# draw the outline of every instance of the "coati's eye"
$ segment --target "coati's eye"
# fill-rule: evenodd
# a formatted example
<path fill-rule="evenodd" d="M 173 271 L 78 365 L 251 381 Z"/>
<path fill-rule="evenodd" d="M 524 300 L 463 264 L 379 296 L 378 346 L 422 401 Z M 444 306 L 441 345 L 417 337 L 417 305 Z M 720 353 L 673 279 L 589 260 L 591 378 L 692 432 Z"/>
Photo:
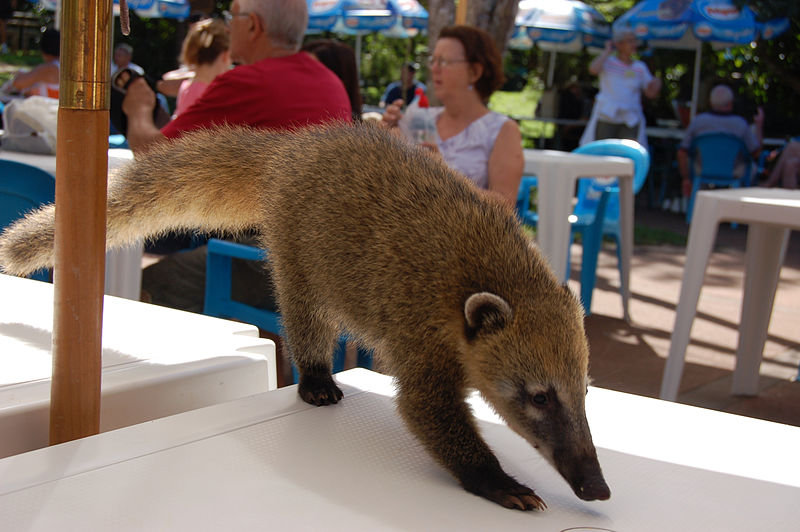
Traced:
<path fill-rule="evenodd" d="M 548 401 L 547 393 L 537 393 L 531 397 L 531 402 L 536 406 L 541 407 L 547 405 Z"/>

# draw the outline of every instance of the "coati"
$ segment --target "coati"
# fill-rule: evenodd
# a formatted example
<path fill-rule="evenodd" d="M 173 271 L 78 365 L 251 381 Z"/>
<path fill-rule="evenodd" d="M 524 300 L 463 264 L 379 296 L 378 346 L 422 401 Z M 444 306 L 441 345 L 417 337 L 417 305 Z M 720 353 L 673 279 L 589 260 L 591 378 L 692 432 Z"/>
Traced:
<path fill-rule="evenodd" d="M 372 348 L 398 384 L 397 407 L 409 428 L 441 465 L 448 469 L 467 490 L 512 509 L 543 509 L 546 505 L 533 491 L 507 475 L 480 435 L 465 397 L 474 386 L 512 428 L 543 454 L 582 500 L 608 499 L 610 494 L 599 465 L 584 410 L 588 365 L 588 348 L 580 303 L 566 286 L 560 284 L 507 205 L 474 186 L 436 157 L 376 126 L 339 124 L 278 133 L 226 127 L 193 133 L 153 149 L 113 175 L 108 189 L 107 242 L 111 248 L 180 228 L 235 231 L 256 229 L 269 253 L 288 349 L 300 372 L 299 396 L 315 406 L 337 403 L 343 396 L 331 376 L 331 354 L 342 329 Z M 50 204 L 12 225 L 0 236 L 0 263 L 7 273 L 22 275 L 53 263 L 54 206 Z"/>

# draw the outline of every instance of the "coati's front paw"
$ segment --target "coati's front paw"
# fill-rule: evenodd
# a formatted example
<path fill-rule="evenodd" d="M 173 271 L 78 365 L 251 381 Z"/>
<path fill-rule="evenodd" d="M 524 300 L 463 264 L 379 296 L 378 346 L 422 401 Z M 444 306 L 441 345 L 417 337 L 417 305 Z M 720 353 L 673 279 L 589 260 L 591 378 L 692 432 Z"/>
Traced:
<path fill-rule="evenodd" d="M 525 511 L 546 509 L 547 505 L 533 490 L 521 484 L 500 470 L 495 472 L 487 473 L 485 471 L 462 475 L 460 479 L 463 487 L 468 491 L 501 505 L 506 508 Z"/>
<path fill-rule="evenodd" d="M 298 387 L 298 392 L 301 398 L 308 403 L 319 406 L 334 404 L 343 398 L 343 393 L 336 384 L 330 374 L 326 375 L 301 375 Z"/>

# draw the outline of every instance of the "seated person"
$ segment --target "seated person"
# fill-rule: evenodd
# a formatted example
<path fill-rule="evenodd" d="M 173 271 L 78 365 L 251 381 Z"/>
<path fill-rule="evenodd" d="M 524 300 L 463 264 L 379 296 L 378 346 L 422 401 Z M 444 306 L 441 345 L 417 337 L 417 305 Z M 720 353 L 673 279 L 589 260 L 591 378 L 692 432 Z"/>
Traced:
<path fill-rule="evenodd" d="M 20 72 L 6 84 L 5 90 L 17 92 L 27 97 L 35 95 L 55 98 L 59 98 L 59 87 L 60 67 L 59 63 L 60 49 L 60 34 L 58 30 L 49 28 L 42 33 L 40 40 L 40 48 L 44 62 L 26 72 Z"/>
<path fill-rule="evenodd" d="M 587 103 L 580 84 L 576 81 L 570 81 L 563 89 L 559 91 L 558 110 L 558 118 L 578 121 L 588 119 L 591 108 Z M 559 142 L 555 149 L 570 151 L 577 148 L 585 126 L 580 124 L 558 124 L 558 131 Z"/>
<path fill-rule="evenodd" d="M 469 26 L 455 26 L 442 29 L 429 62 L 431 77 L 434 82 L 434 93 L 444 106 L 431 109 L 435 119 L 436 140 L 424 145 L 440 154 L 449 165 L 462 173 L 478 187 L 498 195 L 511 206 L 515 206 L 524 165 L 520 131 L 516 122 L 506 116 L 489 110 L 487 103 L 492 93 L 502 85 L 504 77 L 501 55 L 492 39 L 485 31 Z M 403 100 L 397 99 L 388 106 L 383 116 L 383 124 L 388 127 L 396 127 L 402 116 L 401 107 Z"/>
<path fill-rule="evenodd" d="M 363 105 L 360 90 L 357 66 L 354 50 L 346 44 L 335 40 L 327 39 L 321 39 L 307 42 L 301 49 L 316 58 L 341 79 L 350 100 L 353 121 L 361 120 L 361 110 Z"/>
<path fill-rule="evenodd" d="M 753 129 L 745 119 L 733 113 L 734 94 L 731 88 L 723 84 L 714 87 L 711 91 L 709 99 L 711 110 L 697 115 L 691 122 L 679 147 L 677 155 L 679 171 L 682 179 L 682 194 L 687 197 L 691 195 L 692 185 L 689 176 L 689 150 L 695 137 L 703 134 L 720 132 L 729 133 L 742 139 L 755 159 L 761 149 L 764 114 L 760 107 L 753 119 Z"/>
<path fill-rule="evenodd" d="M 218 75 L 230 70 L 231 64 L 229 49 L 229 39 L 227 27 L 223 21 L 218 19 L 205 19 L 192 25 L 183 43 L 180 58 L 181 63 L 188 66 L 194 73 L 192 79 L 183 79 L 177 92 L 176 107 L 173 117 L 177 117 L 191 105 L 201 96 L 208 86 Z"/>
<path fill-rule="evenodd" d="M 401 68 L 401 80 L 393 82 L 389 84 L 380 99 L 379 106 L 383 108 L 401 98 L 407 106 L 414 98 L 417 88 L 421 88 L 425 92 L 427 87 L 415 78 L 417 67 L 414 63 L 404 63 Z M 402 91 L 405 86 L 405 93 Z"/>
<path fill-rule="evenodd" d="M 127 68 L 135 72 L 140 75 L 144 75 L 144 69 L 137 64 L 132 62 L 133 50 L 132 46 L 127 43 L 119 43 L 114 49 L 110 73 L 112 76 L 119 70 Z"/>
<path fill-rule="evenodd" d="M 767 187 L 780 187 L 788 189 L 798 189 L 798 175 L 800 172 L 800 140 L 791 140 L 781 151 L 778 157 L 777 162 L 769 174 L 768 179 L 761 185 Z"/>
<path fill-rule="evenodd" d="M 155 95 L 143 78 L 135 79 L 128 88 L 122 107 L 128 118 L 128 142 L 135 154 L 145 151 L 155 144 L 200 128 L 209 128 L 226 123 L 263 129 L 282 130 L 313 124 L 351 120 L 351 111 L 348 96 L 340 79 L 319 61 L 306 53 L 299 52 L 307 22 L 307 5 L 305 0 L 233 0 L 229 17 L 230 44 L 229 48 L 231 59 L 239 65 L 216 77 L 196 102 L 161 129 L 156 127 L 152 117 Z M 143 299 L 174 308 L 202 312 L 205 280 L 205 246 L 188 251 L 169 255 L 144 269 L 142 280 Z M 250 294 L 262 296 L 266 285 L 251 284 L 261 278 L 260 272 L 248 277 L 242 298 Z M 253 304 L 270 305 L 263 302 L 244 301 Z M 241 285 L 235 280 L 235 290 Z"/>

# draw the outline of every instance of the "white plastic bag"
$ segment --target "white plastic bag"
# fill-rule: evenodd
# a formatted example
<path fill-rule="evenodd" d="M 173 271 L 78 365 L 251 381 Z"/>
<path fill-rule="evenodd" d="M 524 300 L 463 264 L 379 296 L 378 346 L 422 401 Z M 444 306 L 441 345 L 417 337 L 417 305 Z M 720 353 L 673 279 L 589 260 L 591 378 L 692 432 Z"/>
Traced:
<path fill-rule="evenodd" d="M 56 141 L 58 106 L 58 99 L 36 96 L 31 96 L 26 98 L 13 100 L 6 105 L 3 111 L 3 118 L 4 132 L 2 140 L 2 148 L 6 150 L 45 154 L 56 154 Z"/>

